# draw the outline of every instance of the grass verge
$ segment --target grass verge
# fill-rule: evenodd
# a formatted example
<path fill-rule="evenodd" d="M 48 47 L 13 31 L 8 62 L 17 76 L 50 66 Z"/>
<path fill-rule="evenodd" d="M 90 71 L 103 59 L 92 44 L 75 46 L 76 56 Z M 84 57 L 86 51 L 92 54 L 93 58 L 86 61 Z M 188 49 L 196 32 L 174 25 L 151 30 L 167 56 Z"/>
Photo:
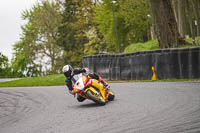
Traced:
<path fill-rule="evenodd" d="M 124 53 L 129 53 L 143 51 L 156 50 L 160 49 L 159 46 L 158 41 L 156 40 L 150 40 L 150 41 L 143 43 L 135 43 L 130 45 L 125 48 Z M 178 45 L 177 49 L 178 48 L 187 48 L 200 46 L 200 37 L 196 37 L 195 40 L 196 44 L 192 45 L 191 46 L 192 43 L 192 40 L 191 38 L 186 39 L 187 42 L 191 43 L 189 44 L 182 44 Z"/>
<path fill-rule="evenodd" d="M 58 74 L 56 75 L 52 75 L 40 77 L 26 78 L 21 79 L 13 81 L 1 82 L 0 83 L 0 87 L 21 87 L 38 86 L 54 86 L 65 85 L 65 78 L 63 74 Z M 128 80 L 112 81 L 108 81 L 106 82 L 113 83 L 120 83 L 137 82 L 187 82 L 196 81 L 200 82 L 200 79 L 166 79 L 164 80 L 159 80 L 155 81 L 149 80 Z"/>
<path fill-rule="evenodd" d="M 21 87 L 36 86 L 50 86 L 65 85 L 65 78 L 63 74 L 58 74 L 56 75 L 51 75 L 39 77 L 25 78 L 24 78 L 17 80 L 4 82 L 0 82 L 0 87 Z"/>

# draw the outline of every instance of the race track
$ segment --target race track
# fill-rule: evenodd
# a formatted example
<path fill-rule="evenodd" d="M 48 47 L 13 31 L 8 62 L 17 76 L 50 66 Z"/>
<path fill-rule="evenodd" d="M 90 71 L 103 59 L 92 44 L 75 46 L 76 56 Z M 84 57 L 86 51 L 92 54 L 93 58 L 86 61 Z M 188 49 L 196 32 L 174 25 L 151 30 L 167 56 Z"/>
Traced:
<path fill-rule="evenodd" d="M 90 101 L 84 101 L 83 103 L 79 103 L 73 96 L 69 94 L 65 86 L 47 87 L 31 87 L 9 88 L 0 88 L 0 133 L 196 133 L 200 132 L 200 82 L 139 82 L 137 83 L 115 83 L 111 84 L 111 88 L 115 93 L 116 97 L 115 101 L 107 103 L 105 106 L 99 106 Z"/>

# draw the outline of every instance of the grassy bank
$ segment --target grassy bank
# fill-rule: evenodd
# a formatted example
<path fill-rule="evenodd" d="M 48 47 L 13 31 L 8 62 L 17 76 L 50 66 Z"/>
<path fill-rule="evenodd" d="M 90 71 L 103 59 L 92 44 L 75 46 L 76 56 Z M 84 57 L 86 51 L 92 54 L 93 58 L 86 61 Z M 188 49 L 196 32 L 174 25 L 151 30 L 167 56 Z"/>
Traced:
<path fill-rule="evenodd" d="M 125 48 L 124 53 L 129 53 L 143 51 L 156 50 L 160 49 L 159 46 L 158 41 L 156 40 L 150 40 L 150 41 L 143 43 L 135 43 L 130 45 Z M 196 43 L 196 44 L 193 45 L 187 44 L 186 45 L 184 44 L 179 45 L 177 48 L 188 48 L 193 47 L 200 46 L 200 37 L 198 37 L 195 39 Z M 192 40 L 193 39 L 190 38 L 186 39 L 186 41 L 192 44 Z"/>
<path fill-rule="evenodd" d="M 18 87 L 33 86 L 52 86 L 61 85 L 65 85 L 65 78 L 63 74 L 60 74 L 56 75 L 51 75 L 40 77 L 27 78 L 23 78 L 18 80 L 3 82 L 0 82 L 0 87 Z"/>

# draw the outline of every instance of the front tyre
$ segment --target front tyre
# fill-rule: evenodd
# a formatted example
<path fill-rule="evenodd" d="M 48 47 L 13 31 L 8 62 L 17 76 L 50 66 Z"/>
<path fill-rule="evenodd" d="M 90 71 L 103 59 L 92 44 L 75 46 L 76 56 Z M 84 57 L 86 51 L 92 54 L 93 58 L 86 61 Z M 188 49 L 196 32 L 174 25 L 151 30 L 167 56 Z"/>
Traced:
<path fill-rule="evenodd" d="M 109 101 L 113 101 L 115 97 L 114 93 L 110 90 L 108 90 L 108 95 L 109 93 L 108 99 Z"/>
<path fill-rule="evenodd" d="M 89 90 L 86 92 L 89 98 L 96 103 L 100 105 L 105 105 L 105 101 L 103 101 L 98 97 L 94 95 L 96 94 L 92 94 L 94 93 Z"/>

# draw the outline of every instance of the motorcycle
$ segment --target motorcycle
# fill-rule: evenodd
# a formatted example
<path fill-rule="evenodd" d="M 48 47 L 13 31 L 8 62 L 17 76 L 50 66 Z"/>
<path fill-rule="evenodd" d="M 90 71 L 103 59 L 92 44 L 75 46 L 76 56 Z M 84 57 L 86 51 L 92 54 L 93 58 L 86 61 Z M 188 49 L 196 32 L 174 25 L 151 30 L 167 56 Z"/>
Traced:
<path fill-rule="evenodd" d="M 97 81 L 97 80 L 89 78 L 88 76 L 84 76 L 81 72 L 80 74 L 75 75 L 72 77 L 73 89 L 73 93 L 76 95 L 74 96 L 78 95 L 86 99 L 87 99 L 91 100 L 100 105 L 105 105 L 107 101 L 113 101 L 115 96 L 113 92 L 109 89 L 104 87 L 102 83 Z"/>

